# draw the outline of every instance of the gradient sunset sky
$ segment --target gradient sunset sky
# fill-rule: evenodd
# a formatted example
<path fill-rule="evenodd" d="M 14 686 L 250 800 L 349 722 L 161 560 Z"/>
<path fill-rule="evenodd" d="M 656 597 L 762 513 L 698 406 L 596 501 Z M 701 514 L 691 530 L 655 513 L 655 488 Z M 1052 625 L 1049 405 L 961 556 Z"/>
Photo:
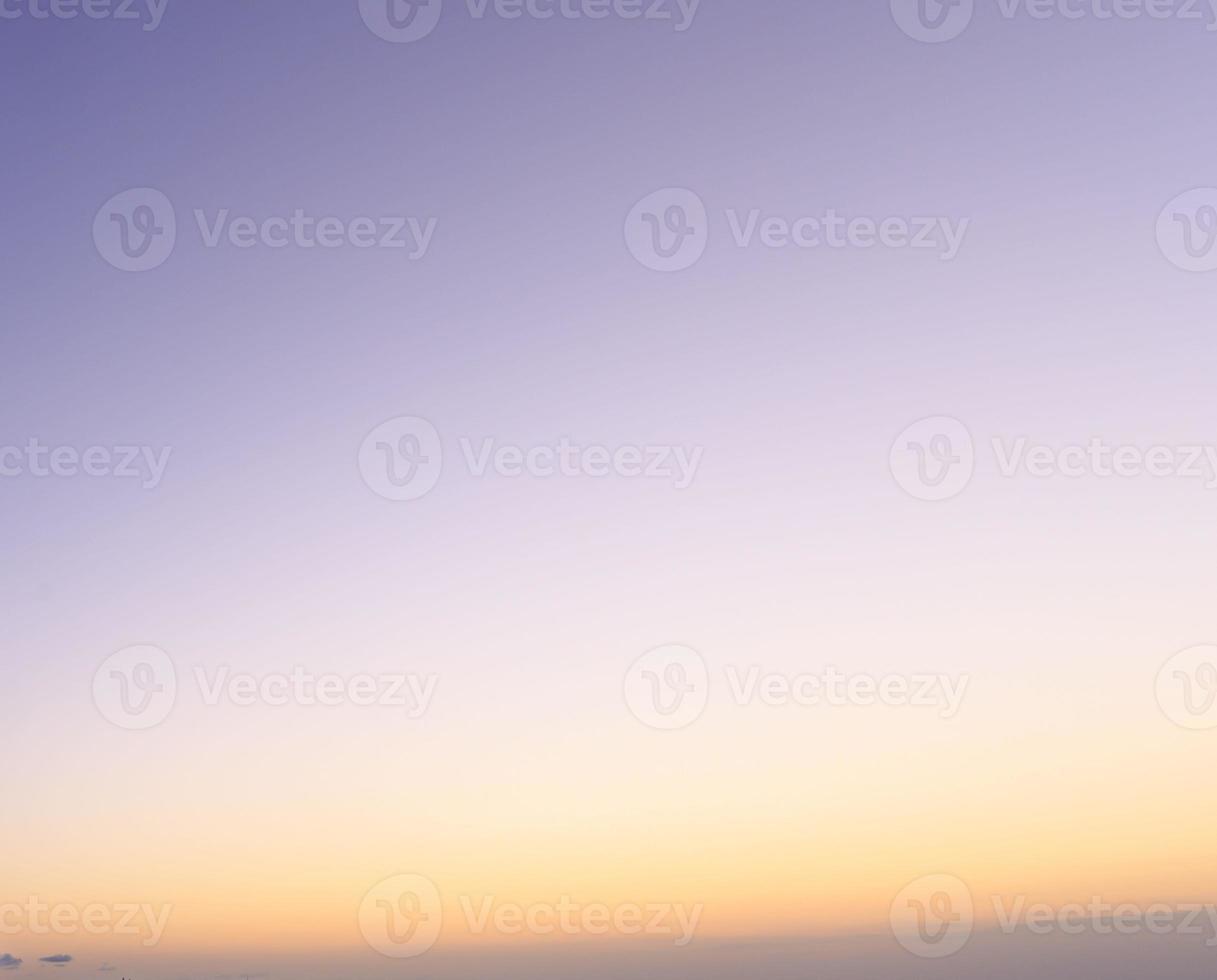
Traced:
<path fill-rule="evenodd" d="M 169 448 L 163 479 L 0 476 L 1 903 L 172 907 L 162 939 L 0 929 L 0 973 L 86 975 L 108 966 L 136 980 L 219 977 L 938 977 L 1051 975 L 1210 977 L 1217 954 L 1203 936 L 1002 935 L 992 902 L 1217 903 L 1215 731 L 1180 726 L 1154 681 L 1177 652 L 1217 641 L 1213 595 L 1217 491 L 1198 478 L 1004 477 L 992 445 L 1217 446 L 1217 275 L 1180 270 L 1154 234 L 1168 201 L 1217 182 L 1217 136 L 1206 108 L 1217 80 L 1217 32 L 1186 18 L 1031 17 L 979 0 L 967 30 L 943 44 L 910 38 L 885 0 L 703 0 L 685 30 L 674 20 L 503 17 L 448 0 L 433 34 L 406 44 L 377 37 L 354 0 L 169 0 L 154 31 L 134 20 L 34 17 L 35 0 L 10 0 L 0 24 L 3 267 L 0 273 L 0 446 Z M 315 673 L 434 676 L 434 697 L 419 718 L 392 707 L 206 704 L 195 673 L 287 674 L 300 665 Z M 968 221 L 957 257 L 909 248 L 737 248 L 727 212 L 792 218 L 826 213 Z M 585 903 L 700 907 L 696 938 L 477 934 L 461 916 L 461 899 L 533 906 L 566 897 Z M 777 674 L 941 675 L 968 680 L 955 716 L 919 707 L 735 704 L 728 678 L 751 667 Z M 412 261 L 403 249 L 207 246 L 195 213 L 435 219 L 427 254 Z M 700 449 L 695 480 L 474 475 L 461 441 L 532 447 L 573 444 Z M 921 960 L 898 945 L 889 918 L 901 889 L 928 874 L 959 878 L 976 901 L 976 937 L 953 958 Z M 956 418 L 976 441 L 976 475 L 957 497 L 933 504 L 904 492 L 889 463 L 895 439 L 919 419 Z M 686 728 L 660 731 L 632 713 L 622 691 L 639 656 L 672 643 L 698 651 L 710 677 L 705 712 Z M 413 959 L 386 959 L 361 934 L 360 906 L 379 881 L 420 874 L 441 892 L 444 925 L 434 948 Z M 95 675 L 112 654 L 138 644 L 163 649 L 177 670 L 176 706 L 147 732 L 115 726 L 96 702 Z M 104 204 L 130 188 L 154 188 L 173 203 L 178 241 L 158 269 L 124 273 L 100 253 L 91 229 Z M 428 420 L 442 444 L 443 476 L 421 500 L 387 501 L 361 471 L 361 445 L 378 425 L 404 416 Z M 628 216 L 647 194 L 691 190 L 707 208 L 706 253 L 687 270 L 659 273 L 630 254 Z"/>

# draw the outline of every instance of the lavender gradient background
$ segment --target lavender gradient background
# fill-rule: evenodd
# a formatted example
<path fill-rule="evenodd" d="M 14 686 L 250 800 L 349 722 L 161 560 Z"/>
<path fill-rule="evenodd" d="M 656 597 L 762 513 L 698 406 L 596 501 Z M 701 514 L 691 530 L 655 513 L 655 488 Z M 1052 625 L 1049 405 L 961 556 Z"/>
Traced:
<path fill-rule="evenodd" d="M 296 800 L 304 823 L 316 795 L 368 799 L 319 729 L 287 739 L 244 719 L 206 737 L 135 740 L 103 727 L 89 700 L 89 677 L 109 651 L 153 641 L 186 662 L 372 671 L 409 652 L 411 668 L 443 672 L 449 699 L 409 733 L 410 760 L 385 760 L 384 784 L 424 788 L 451 740 L 543 776 L 544 729 L 589 746 L 637 737 L 614 728 L 622 665 L 659 642 L 684 641 L 720 659 L 764 649 L 795 665 L 810 647 L 856 669 L 969 671 L 979 712 L 999 711 L 1017 737 L 1070 738 L 1069 713 L 1078 703 L 1111 716 L 1114 753 L 1122 723 L 1154 725 L 1153 672 L 1173 651 L 1217 637 L 1211 611 L 1214 495 L 1191 481 L 1004 480 L 984 461 L 971 488 L 949 506 L 927 506 L 900 493 L 886 466 L 893 436 L 924 415 L 956 415 L 979 437 L 1028 435 L 1041 442 L 1212 443 L 1217 436 L 1213 322 L 1217 277 L 1183 274 L 1159 254 L 1153 227 L 1164 204 L 1190 187 L 1217 185 L 1217 137 L 1207 105 L 1217 79 L 1217 35 L 1192 22 L 1003 19 L 983 2 L 965 36 L 942 46 L 910 41 L 882 1 L 704 0 L 688 32 L 651 22 L 473 19 L 452 0 L 436 33 L 416 44 L 389 45 L 364 28 L 356 4 L 333 0 L 171 0 L 158 31 L 108 21 L 0 20 L 0 127 L 4 142 L 0 444 L 172 446 L 166 481 L 152 493 L 118 480 L 0 479 L 4 797 L 0 810 L 0 874 L 34 875 L 46 855 L 87 868 L 101 846 L 80 825 L 97 813 L 167 837 L 163 859 L 202 848 L 192 766 L 227 771 L 204 788 L 241 801 L 259 793 L 250 744 L 270 769 L 309 753 L 319 784 Z M 763 935 L 689 952 L 457 954 L 410 965 L 222 948 L 211 958 L 158 952 L 138 976 L 261 972 L 290 976 L 888 976 L 1211 976 L 1213 950 L 1179 940 L 978 942 L 946 965 L 912 960 L 883 935 L 815 944 Z M 456 464 L 460 435 L 533 445 L 566 435 L 582 442 L 702 445 L 706 459 L 692 489 L 619 481 L 470 479 Z M 780 214 L 944 215 L 972 220 L 960 257 L 942 263 L 933 252 L 732 248 L 724 209 Z M 414 215 L 439 219 L 429 254 L 413 263 L 397 251 L 202 248 L 191 209 L 251 214 Z M 450 460 L 441 485 L 422 502 L 394 506 L 368 493 L 354 462 L 361 439 L 381 420 L 422 415 L 440 428 Z M 642 196 L 668 185 L 694 189 L 711 209 L 712 239 L 701 263 L 675 276 L 641 268 L 621 241 L 624 217 Z M 157 271 L 123 275 L 100 258 L 89 234 L 95 212 L 113 194 L 139 185 L 162 189 L 177 206 L 178 248 Z M 689 763 L 690 742 L 648 744 L 634 764 L 659 774 Z M 1179 736 L 1178 757 L 1211 758 L 1212 739 Z M 57 950 L 0 938 L 27 962 Z M 919 660 L 882 640 L 892 634 L 916 637 Z M 958 812 L 943 803 L 944 836 Z"/>

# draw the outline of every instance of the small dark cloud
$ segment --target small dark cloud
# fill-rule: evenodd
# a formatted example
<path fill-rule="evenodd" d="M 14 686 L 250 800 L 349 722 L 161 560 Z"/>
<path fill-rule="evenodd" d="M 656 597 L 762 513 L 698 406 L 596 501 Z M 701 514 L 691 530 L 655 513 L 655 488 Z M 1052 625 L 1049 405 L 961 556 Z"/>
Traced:
<path fill-rule="evenodd" d="M 57 966 L 63 966 L 72 962 L 73 958 L 71 955 L 63 954 L 58 954 L 41 958 L 40 962 Z"/>
<path fill-rule="evenodd" d="M 14 970 L 20 967 L 24 961 L 7 953 L 0 955 L 0 969 L 10 970 Z"/>
<path fill-rule="evenodd" d="M 97 972 L 114 972 L 116 968 L 106 962 L 99 967 Z"/>

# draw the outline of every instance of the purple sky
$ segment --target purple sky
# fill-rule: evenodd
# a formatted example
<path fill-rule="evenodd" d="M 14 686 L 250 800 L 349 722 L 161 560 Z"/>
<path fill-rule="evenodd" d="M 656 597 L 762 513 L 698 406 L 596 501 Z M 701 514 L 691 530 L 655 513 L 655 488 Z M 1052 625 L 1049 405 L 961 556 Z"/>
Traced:
<path fill-rule="evenodd" d="M 1061 786 L 1095 744 L 1128 741 L 1130 781 L 1150 794 L 1193 792 L 1182 759 L 1211 755 L 1212 735 L 1177 736 L 1154 706 L 1154 673 L 1173 652 L 1217 639 L 1211 612 L 1214 490 L 1200 478 L 1003 477 L 997 445 L 1217 446 L 1216 274 L 1183 270 L 1175 211 L 1188 210 L 1201 246 L 1216 193 L 1169 202 L 1217 183 L 1217 136 L 1206 108 L 1217 77 L 1217 16 L 1203 0 L 1191 17 L 1106 16 L 1115 0 L 1087 0 L 1039 18 L 1014 0 L 978 0 L 966 30 L 945 43 L 922 43 L 902 30 L 887 0 L 715 0 L 655 7 L 672 19 L 508 18 L 449 0 L 433 33 L 409 44 L 378 38 L 353 0 L 171 0 L 136 19 L 41 16 L 51 0 L 0 0 L 0 131 L 5 151 L 0 194 L 0 473 L 0 579 L 0 740 L 16 750 L 1 804 L 1 884 L 106 901 L 161 886 L 151 867 L 180 859 L 182 941 L 144 955 L 142 977 L 258 972 L 305 977 L 318 961 L 273 919 L 209 959 L 196 948 L 207 923 L 225 921 L 201 897 L 239 890 L 235 849 L 210 881 L 201 844 L 154 831 L 121 872 L 114 828 L 133 802 L 153 827 L 222 825 L 222 841 L 320 805 L 308 782 L 320 770 L 347 807 L 301 846 L 372 835 L 350 815 L 414 781 L 439 785 L 416 839 L 438 840 L 451 802 L 501 776 L 523 788 L 488 809 L 478 835 L 568 798 L 551 774 L 570 771 L 591 822 L 595 789 L 624 792 L 618 817 L 718 811 L 721 786 L 755 778 L 771 811 L 697 824 L 686 859 L 742 826 L 810 880 L 835 831 L 902 808 L 891 753 L 945 745 L 944 767 L 961 781 L 988 772 L 993 839 L 1018 735 L 1066 745 Z M 666 642 L 696 646 L 710 661 L 968 672 L 978 707 L 953 729 L 902 735 L 896 724 L 818 733 L 842 747 L 830 784 L 857 806 L 789 797 L 762 766 L 776 733 L 711 711 L 690 773 L 687 743 L 614 733 L 623 669 Z M 375 671 L 397 662 L 441 675 L 444 698 L 411 732 L 423 756 L 368 787 L 349 757 L 392 736 L 377 716 L 341 728 L 302 727 L 300 749 L 262 715 L 242 715 L 222 734 L 186 693 L 177 716 L 142 740 L 106 727 L 89 700 L 93 671 L 113 652 L 139 643 L 164 647 L 178 664 Z M 848 952 L 795 949 L 776 896 L 772 932 L 747 924 L 739 971 L 781 975 L 920 976 L 1086 971 L 1133 977 L 1146 956 L 1165 980 L 1207 976 L 1192 945 L 1150 956 L 1148 943 L 978 943 L 947 965 L 907 958 L 886 938 L 852 940 Z M 691 479 L 473 475 L 462 446 L 555 447 L 563 438 L 579 446 L 680 448 Z M 933 505 L 901 493 L 888 464 L 896 435 L 927 416 L 959 419 L 976 443 L 976 478 L 956 499 Z M 424 500 L 385 501 L 366 467 L 381 451 L 371 431 L 402 416 L 433 424 L 444 471 Z M 146 272 L 114 268 L 115 196 L 146 187 L 163 194 L 177 222 L 172 252 Z M 1155 822 L 1156 842 L 1121 882 L 1143 899 L 1195 900 L 1193 875 L 1217 859 L 1176 850 L 1203 839 Z M 661 272 L 635 257 L 648 239 L 636 205 L 660 222 L 672 188 L 704 207 L 704 252 L 683 271 Z M 768 247 L 800 222 L 834 215 L 927 232 L 936 247 Z M 294 215 L 340 220 L 340 247 L 237 247 L 228 235 Z M 135 476 L 38 476 L 27 463 L 30 440 L 115 468 L 130 446 Z M 735 976 L 704 950 L 686 960 L 620 954 L 604 975 Z M 977 801 L 949 779 L 909 820 L 954 822 Z M 533 975 L 533 952 L 509 962 L 424 964 L 414 975 Z M 864 933 L 866 877 L 833 872 L 849 921 Z M 0 935 L 0 951 L 32 964 L 73 944 Z M 1008 781 L 1050 812 L 1066 791 L 1022 770 Z M 999 880 L 1001 861 L 970 835 L 957 860 Z M 907 882 L 920 844 L 893 816 L 875 834 L 910 858 Z M 1089 887 L 1084 858 L 1035 887 Z M 787 895 L 789 883 L 742 870 L 738 878 L 765 895 Z M 690 783 L 656 803 L 645 788 L 675 770 Z M 122 954 L 80 946 L 66 976 Z M 589 753 L 575 762 L 544 740 L 555 730 Z M 822 827 L 808 852 L 788 838 L 800 824 Z M 393 965 L 359 958 L 350 975 L 378 976 Z M 263 751 L 274 776 L 260 784 L 249 747 Z M 1070 856 L 1069 839 L 1044 836 L 1043 853 Z M 251 819 L 218 805 L 249 792 Z M 807 735 L 781 729 L 781 759 Z M 817 785 L 816 760 L 789 785 Z M 333 867 L 362 866 L 343 844 Z"/>

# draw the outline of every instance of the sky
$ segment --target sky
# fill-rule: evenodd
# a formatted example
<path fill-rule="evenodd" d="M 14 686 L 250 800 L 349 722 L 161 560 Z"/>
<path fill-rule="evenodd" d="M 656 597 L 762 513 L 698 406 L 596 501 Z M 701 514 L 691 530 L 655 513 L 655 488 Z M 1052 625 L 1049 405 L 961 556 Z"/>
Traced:
<path fill-rule="evenodd" d="M 1217 11 L 1205 0 L 825 0 L 498 0 L 133 0 L 0 1 L 0 553 L 0 745 L 0 973 L 194 980 L 223 977 L 850 977 L 1211 976 L 1217 933 L 1210 760 L 1217 743 L 1217 626 L 1211 614 L 1217 478 L 1212 312 L 1217 293 L 1217 139 L 1203 109 L 1216 77 Z"/>

